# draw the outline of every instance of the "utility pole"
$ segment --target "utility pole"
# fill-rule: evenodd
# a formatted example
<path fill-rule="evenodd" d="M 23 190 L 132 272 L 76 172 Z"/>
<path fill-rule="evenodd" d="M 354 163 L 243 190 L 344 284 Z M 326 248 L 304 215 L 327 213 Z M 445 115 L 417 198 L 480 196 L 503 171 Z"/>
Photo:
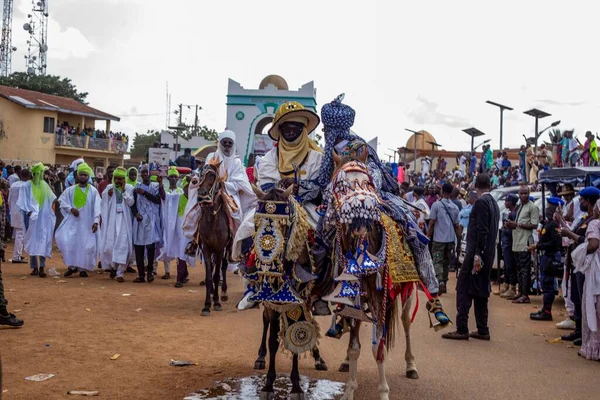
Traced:
<path fill-rule="evenodd" d="M 198 111 L 199 107 L 196 103 L 195 114 L 194 131 L 194 135 L 197 136 L 198 134 Z"/>

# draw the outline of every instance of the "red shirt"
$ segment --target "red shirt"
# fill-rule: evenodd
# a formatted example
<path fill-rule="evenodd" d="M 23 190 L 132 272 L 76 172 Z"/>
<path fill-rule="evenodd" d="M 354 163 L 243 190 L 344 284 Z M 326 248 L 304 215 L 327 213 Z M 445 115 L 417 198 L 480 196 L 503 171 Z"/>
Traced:
<path fill-rule="evenodd" d="M 102 196 L 102 194 L 105 189 L 111 182 L 107 179 L 103 179 L 98 185 L 97 189 L 98 191 L 100 196 Z"/>

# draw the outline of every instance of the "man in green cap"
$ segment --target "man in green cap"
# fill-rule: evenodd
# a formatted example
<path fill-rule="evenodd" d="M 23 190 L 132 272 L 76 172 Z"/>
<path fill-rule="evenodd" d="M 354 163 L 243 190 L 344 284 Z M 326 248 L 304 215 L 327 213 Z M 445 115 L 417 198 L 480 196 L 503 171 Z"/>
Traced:
<path fill-rule="evenodd" d="M 196 258 L 185 255 L 185 250 L 190 240 L 184 236 L 182 226 L 184 213 L 188 200 L 184 190 L 188 182 L 185 178 L 181 188 L 177 187 L 177 182 L 179 178 L 179 173 L 176 167 L 169 167 L 168 176 L 169 186 L 161 196 L 162 203 L 161 212 L 163 228 L 163 239 L 164 243 L 160 254 L 158 260 L 162 260 L 165 264 L 165 274 L 162 279 L 170 279 L 170 260 L 177 260 L 177 281 L 174 287 L 182 287 L 188 280 L 187 264 L 193 266 Z"/>
<path fill-rule="evenodd" d="M 131 207 L 134 203 L 134 187 L 126 183 L 127 173 L 123 167 L 117 167 L 113 173 L 112 183 L 107 186 L 102 194 L 101 205 L 102 221 L 100 231 L 100 257 L 103 268 L 110 272 L 111 279 L 116 277 L 118 282 L 124 282 L 124 275 L 128 261 L 132 258 L 134 253 L 133 246 L 132 220 L 133 216 Z"/>
<path fill-rule="evenodd" d="M 42 278 L 46 277 L 45 268 L 45 263 L 46 257 L 51 257 L 52 253 L 52 242 L 56 219 L 55 215 L 52 209 L 52 205 L 56 197 L 47 183 L 43 180 L 45 168 L 43 163 L 37 163 L 31 167 L 30 171 L 33 177 L 32 180 L 27 182 L 21 186 L 17 205 L 24 213 L 28 215 L 28 225 L 25 237 L 25 250 L 30 256 L 31 275 L 37 275 Z"/>
<path fill-rule="evenodd" d="M 64 276 L 68 277 L 74 274 L 79 268 L 80 277 L 88 277 L 87 271 L 93 271 L 96 265 L 98 257 L 98 228 L 101 214 L 100 205 L 100 197 L 95 187 L 88 182 L 93 175 L 93 171 L 85 161 L 77 166 L 77 184 L 66 189 L 59 198 L 60 209 L 65 217 L 57 230 L 55 235 L 57 244 L 62 254 L 65 264 L 69 266 Z"/>

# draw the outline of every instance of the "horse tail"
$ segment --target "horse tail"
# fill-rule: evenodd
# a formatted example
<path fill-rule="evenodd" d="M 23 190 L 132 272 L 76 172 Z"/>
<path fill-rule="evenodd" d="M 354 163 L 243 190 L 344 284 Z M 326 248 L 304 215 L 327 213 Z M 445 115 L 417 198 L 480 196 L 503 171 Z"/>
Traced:
<path fill-rule="evenodd" d="M 385 318 L 385 338 L 386 350 L 389 352 L 394 346 L 397 331 L 400 318 L 398 318 L 399 312 L 399 298 L 397 298 L 392 301 L 387 310 Z"/>

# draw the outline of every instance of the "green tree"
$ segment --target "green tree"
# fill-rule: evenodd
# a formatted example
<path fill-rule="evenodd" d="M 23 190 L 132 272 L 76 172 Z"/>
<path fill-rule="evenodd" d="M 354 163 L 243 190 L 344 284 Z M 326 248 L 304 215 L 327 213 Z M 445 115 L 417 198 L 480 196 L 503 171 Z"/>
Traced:
<path fill-rule="evenodd" d="M 132 143 L 131 150 L 131 157 L 136 158 L 140 157 L 145 158 L 147 154 L 149 149 L 153 146 L 155 142 L 160 142 L 160 131 L 154 130 L 148 130 L 146 134 L 141 134 L 135 133 Z"/>
<path fill-rule="evenodd" d="M 0 85 L 35 91 L 52 95 L 70 98 L 86 104 L 87 92 L 79 92 L 76 87 L 69 78 L 64 78 L 54 75 L 32 75 L 22 72 L 15 72 L 7 77 L 0 77 Z"/>
<path fill-rule="evenodd" d="M 218 138 L 218 133 L 216 130 L 208 128 L 207 126 L 199 126 L 197 130 L 195 130 L 194 126 L 190 126 L 186 125 L 186 130 L 180 132 L 180 137 L 185 140 L 189 140 L 194 136 L 199 136 L 204 138 L 209 141 L 216 141 Z"/>

